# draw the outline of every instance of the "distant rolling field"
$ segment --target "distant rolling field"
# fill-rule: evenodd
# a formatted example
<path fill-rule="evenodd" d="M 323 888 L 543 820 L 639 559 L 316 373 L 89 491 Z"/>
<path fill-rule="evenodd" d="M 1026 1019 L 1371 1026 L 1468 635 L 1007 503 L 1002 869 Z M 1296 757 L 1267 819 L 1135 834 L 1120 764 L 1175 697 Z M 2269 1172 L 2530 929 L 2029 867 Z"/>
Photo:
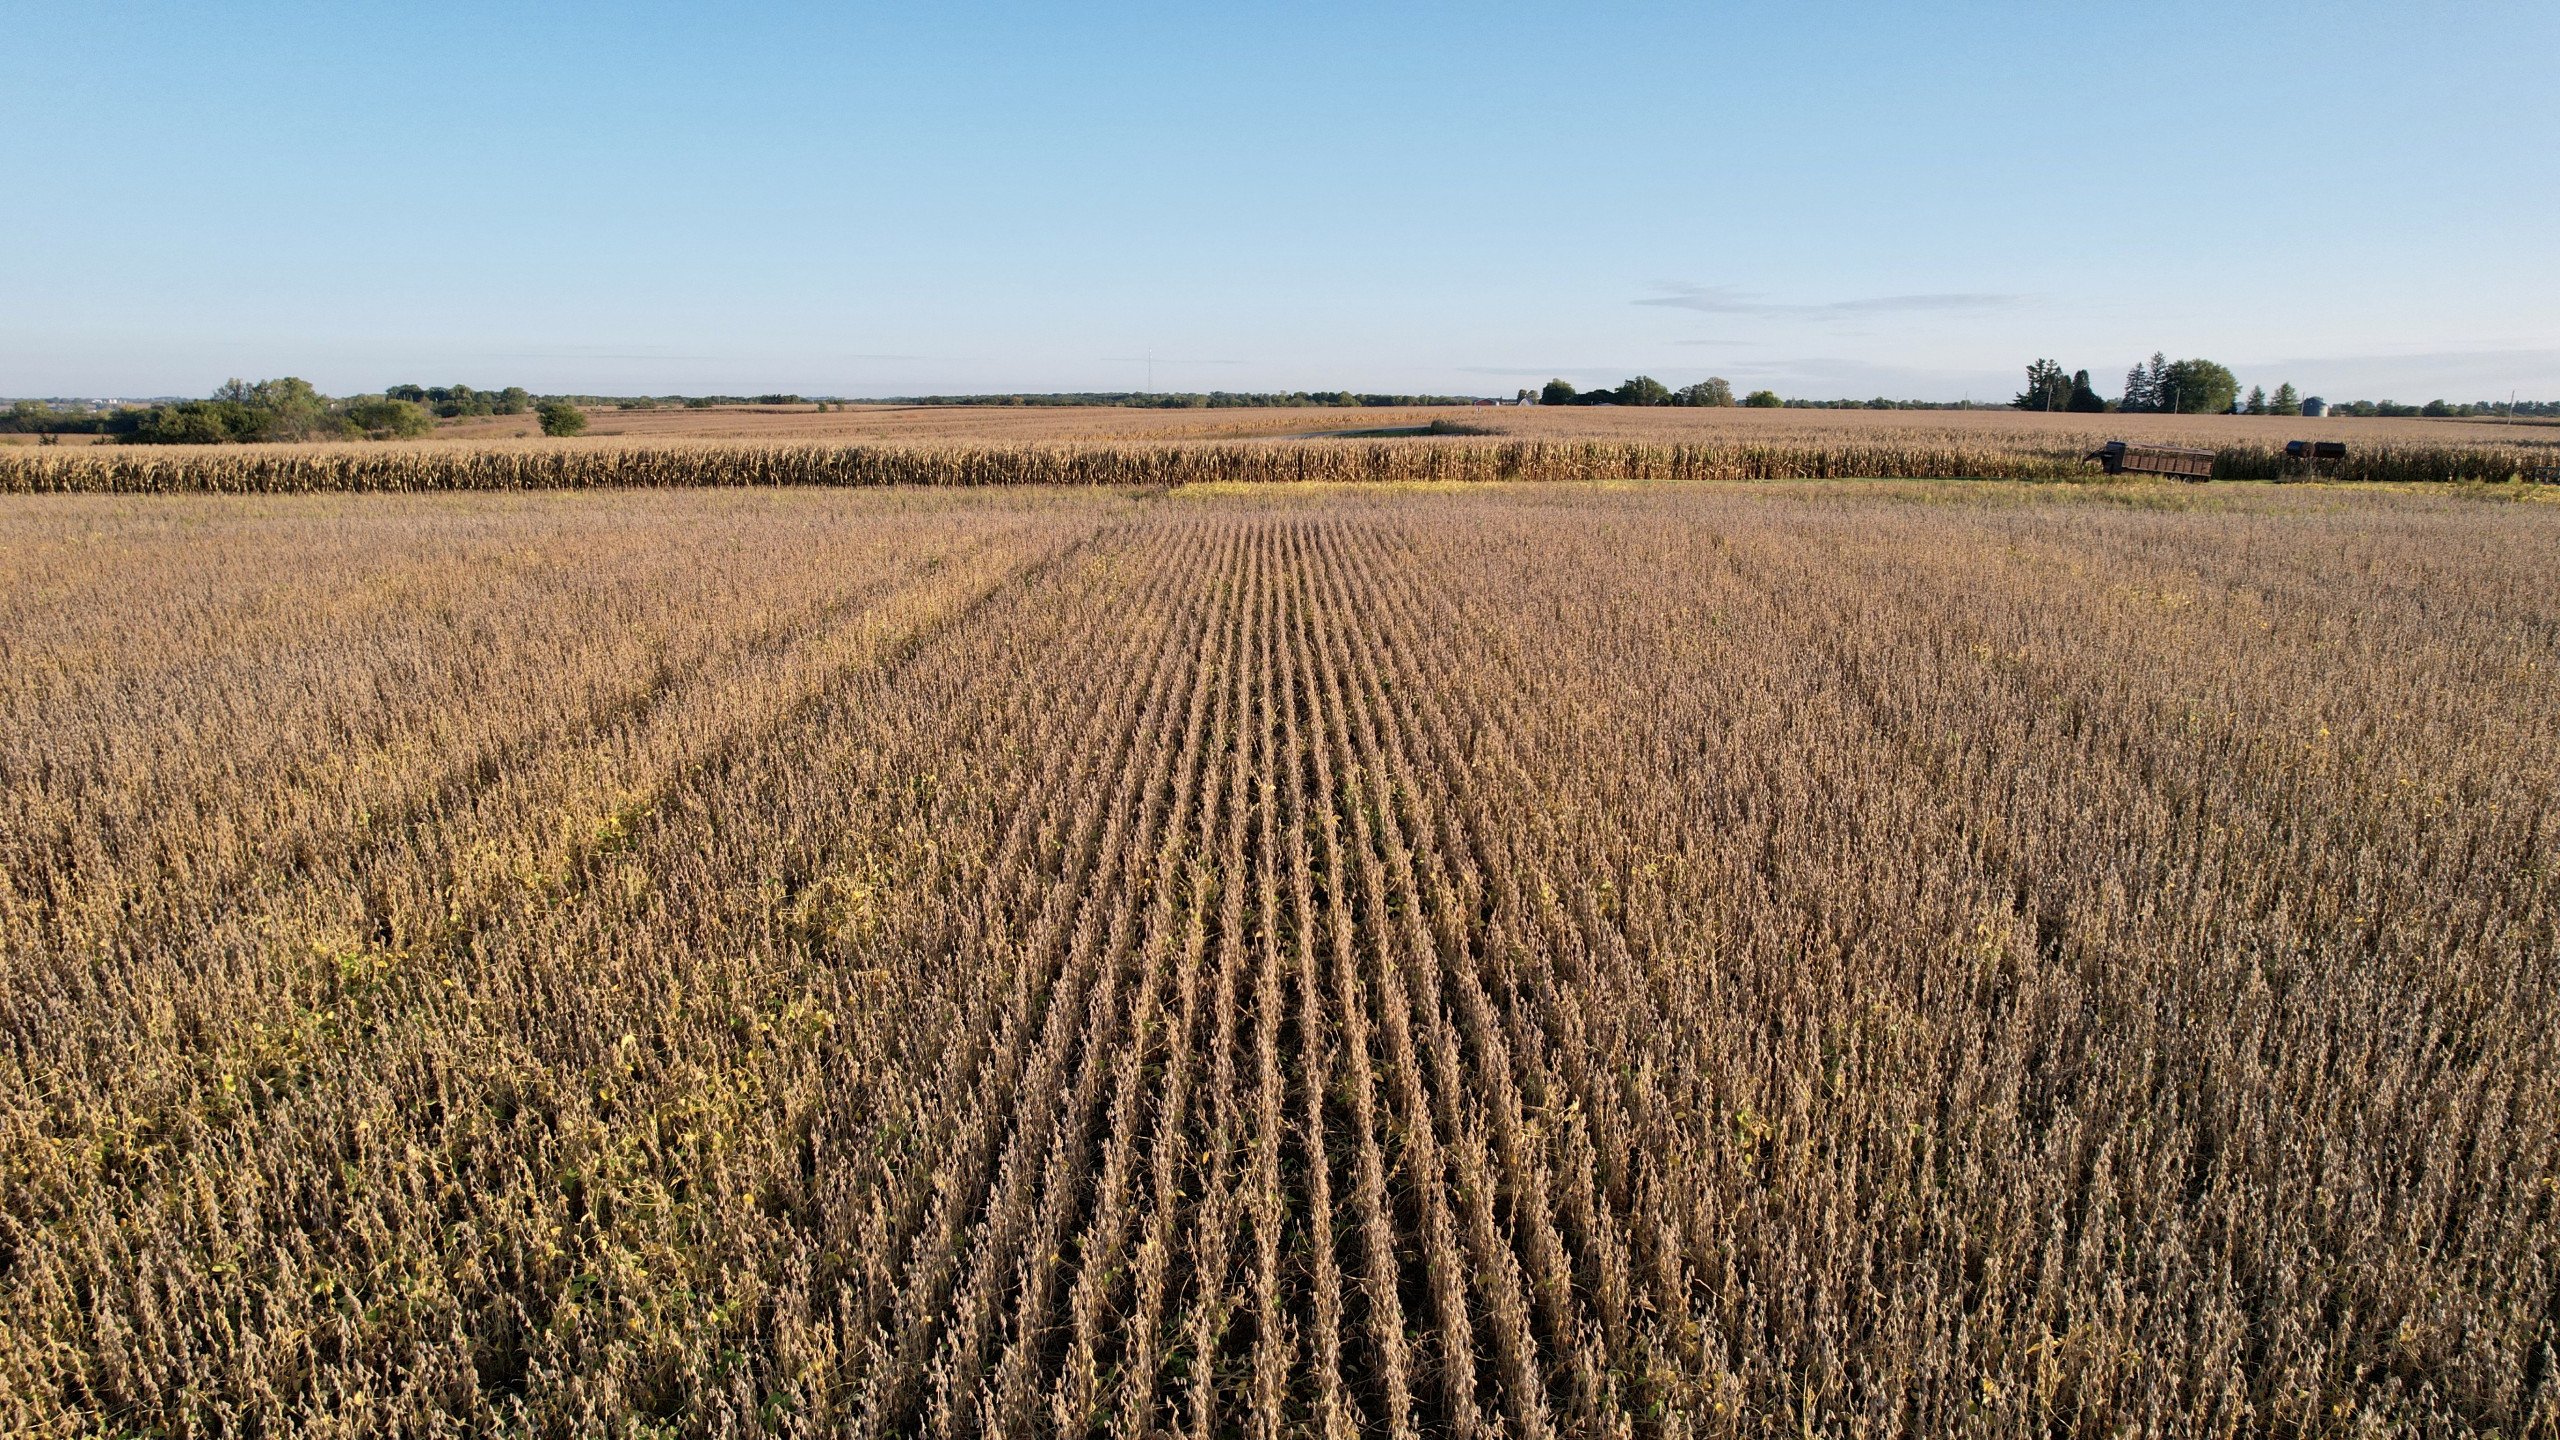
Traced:
<path fill-rule="evenodd" d="M 2313 438 L 2354 442 L 2526 444 L 2560 445 L 2560 424 L 2402 418 L 2109 415 L 2048 414 L 2013 410 L 1906 411 L 1653 407 L 1525 407 L 1497 406 L 1155 410 L 1119 407 L 939 406 L 862 405 L 824 412 L 802 405 L 590 411 L 591 435 L 636 440 L 890 441 L 894 440 L 1045 441 L 1228 439 L 1426 425 L 1437 420 L 1521 438 L 1638 440 L 1656 442 L 1819 440 L 1919 437 L 1987 443 L 2127 439 L 2208 446 Z M 446 421 L 436 431 L 438 439 L 501 439 L 536 432 L 530 415 Z"/>

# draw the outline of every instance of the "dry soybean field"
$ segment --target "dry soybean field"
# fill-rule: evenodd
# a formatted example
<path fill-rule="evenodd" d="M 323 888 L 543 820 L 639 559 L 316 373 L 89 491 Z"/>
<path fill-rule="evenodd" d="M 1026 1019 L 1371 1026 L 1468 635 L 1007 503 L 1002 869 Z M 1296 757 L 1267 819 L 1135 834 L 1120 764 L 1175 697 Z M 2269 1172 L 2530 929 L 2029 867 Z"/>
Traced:
<path fill-rule="evenodd" d="M 33 1435 L 1574 1436 L 2555 1435 L 2560 1413 L 2560 505 L 2462 492 L 1977 484 L 855 491 L 0 497 L 0 1430 Z"/>

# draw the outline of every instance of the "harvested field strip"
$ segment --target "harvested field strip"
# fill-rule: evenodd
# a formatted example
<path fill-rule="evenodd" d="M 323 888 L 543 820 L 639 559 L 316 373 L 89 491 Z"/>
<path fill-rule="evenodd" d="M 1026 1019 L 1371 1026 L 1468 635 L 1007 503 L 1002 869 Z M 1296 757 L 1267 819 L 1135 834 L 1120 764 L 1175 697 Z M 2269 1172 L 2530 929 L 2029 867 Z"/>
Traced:
<path fill-rule="evenodd" d="M 12 841 L 0 1076 L 0 1418 L 8 1427 L 936 1435 L 1581 1436 L 2132 1431 L 2537 1433 L 2559 1423 L 2560 757 L 2518 740 L 2560 724 L 2552 512 L 2445 496 L 2247 492 L 2210 511 L 2056 496 L 1678 487 L 1403 494 L 547 497 L 522 521 L 550 543 L 638 503 L 647 531 L 593 542 L 658 587 L 762 555 L 701 592 L 738 600 L 652 648 L 616 632 L 668 622 L 668 602 L 563 590 L 589 637 L 549 628 L 484 552 L 381 499 L 169 503 L 291 506 L 276 539 L 165 551 L 164 612 L 199 658 L 173 664 L 149 637 L 33 606 L 0 705 L 25 745 L 62 675 L 91 675 L 41 766 L 11 770 L 0 835 L 41 838 L 40 808 L 100 837 L 82 858 Z M 304 625 L 242 586 L 190 611 L 188 569 L 286 565 L 301 527 L 352 515 L 431 536 L 384 567 L 401 594 L 449 551 L 461 580 L 411 608 L 366 598 Z M 291 733 L 406 754 L 422 723 L 478 743 L 343 775 L 280 745 L 222 775 L 223 745 L 170 723 L 204 673 L 253 688 L 269 655 Z M 408 625 L 422 655 L 483 643 L 441 718 L 361 697 L 422 682 L 355 643 Z M 12 561 L 74 596 L 94 585 L 51 533 Z M 576 695 L 530 719 L 509 708 L 546 674 Z M 60 499 L 57 526 L 137 524 Z"/>

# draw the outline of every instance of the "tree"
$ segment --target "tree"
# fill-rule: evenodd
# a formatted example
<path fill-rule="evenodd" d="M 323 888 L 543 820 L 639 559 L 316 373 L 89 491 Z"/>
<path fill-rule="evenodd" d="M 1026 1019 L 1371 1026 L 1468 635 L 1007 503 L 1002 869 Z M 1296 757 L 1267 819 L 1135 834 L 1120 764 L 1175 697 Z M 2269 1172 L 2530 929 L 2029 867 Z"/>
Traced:
<path fill-rule="evenodd" d="M 495 402 L 495 413 L 502 415 L 516 415 L 526 413 L 531 407 L 531 398 L 527 390 L 520 386 L 509 386 L 499 392 Z"/>
<path fill-rule="evenodd" d="M 2300 396 L 2289 381 L 2279 385 L 2270 402 L 2271 413 L 2281 416 L 2297 416 L 2303 413 Z"/>
<path fill-rule="evenodd" d="M 1577 403 L 1577 390 L 1569 383 L 1559 378 L 1548 381 L 1540 392 L 1540 403 L 1546 405 L 1569 405 Z"/>
<path fill-rule="evenodd" d="M 1773 390 L 1762 389 L 1751 392 L 1743 402 L 1744 406 L 1755 408 L 1780 408 L 1784 402 Z"/>
<path fill-rule="evenodd" d="M 2092 388 L 2087 370 L 2075 371 L 2071 384 L 2071 392 L 2064 408 L 2068 411 L 2076 413 L 2103 413 L 2107 404 Z"/>
<path fill-rule="evenodd" d="M 351 427 L 309 383 L 295 376 L 251 383 L 237 378 L 226 380 L 209 399 L 154 407 L 135 417 L 124 438 L 131 443 L 207 443 L 304 440 L 351 433 Z"/>
<path fill-rule="evenodd" d="M 1617 391 L 1618 403 L 1639 406 L 1658 406 L 1670 404 L 1672 398 L 1670 390 L 1660 382 L 1648 376 L 1639 375 L 1626 380 Z"/>
<path fill-rule="evenodd" d="M 342 429 L 330 413 L 328 400 L 307 381 L 290 376 L 251 383 L 233 377 L 217 388 L 209 404 L 228 407 L 224 427 L 235 432 L 233 438 L 245 440 L 303 440 Z"/>
<path fill-rule="evenodd" d="M 2231 412 L 2238 394 L 2237 378 L 2224 366 L 2207 360 L 2189 359 L 2171 363 L 2162 378 L 2166 391 L 2165 409 L 2180 414 L 2210 414 Z"/>
<path fill-rule="evenodd" d="M 546 435 L 559 437 L 574 436 L 584 433 L 588 422 L 585 412 L 569 401 L 562 398 L 542 401 L 537 412 L 541 428 Z"/>
<path fill-rule="evenodd" d="M 2011 402 L 2017 408 L 2028 410 L 2057 411 L 2067 408 L 2070 395 L 2070 382 L 2059 365 L 2050 359 L 2038 359 L 2027 367 L 2028 387 Z"/>
<path fill-rule="evenodd" d="M 2147 364 L 2137 363 L 2127 374 L 2124 394 L 2119 407 L 2123 411 L 2137 413 L 2153 413 L 2168 409 L 2166 386 L 2169 366 L 2164 353 L 2155 351 Z"/>
<path fill-rule="evenodd" d="M 133 428 L 121 437 L 121 444 L 215 444 L 257 439 L 256 418 L 246 405 L 235 401 L 216 399 L 155 406 L 136 418 Z"/>
<path fill-rule="evenodd" d="M 2243 407 L 2244 413 L 2256 416 L 2263 416 L 2270 413 L 2268 398 L 2262 386 L 2252 385 Z"/>
<path fill-rule="evenodd" d="M 1675 397 L 1674 403 L 1687 406 L 1710 408 L 1732 407 L 1736 402 L 1730 382 L 1723 377 L 1710 377 L 1705 380 L 1682 388 Z"/>
<path fill-rule="evenodd" d="M 364 397 L 348 401 L 342 410 L 346 420 L 372 438 L 412 438 L 430 433 L 434 425 L 434 416 L 426 407 L 417 402 L 385 396 L 380 398 Z"/>

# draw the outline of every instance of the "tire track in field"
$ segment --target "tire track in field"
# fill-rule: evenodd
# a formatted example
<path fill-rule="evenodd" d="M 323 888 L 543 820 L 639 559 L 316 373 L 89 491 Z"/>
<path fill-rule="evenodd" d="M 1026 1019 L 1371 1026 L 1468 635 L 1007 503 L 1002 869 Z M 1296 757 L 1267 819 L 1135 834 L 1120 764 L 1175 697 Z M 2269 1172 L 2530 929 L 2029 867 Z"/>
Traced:
<path fill-rule="evenodd" d="M 680 781 L 715 777 L 749 761 L 757 747 L 792 730 L 855 676 L 904 663 L 932 635 L 966 620 L 1007 584 L 1058 558 L 1059 548 L 1007 551 L 981 543 L 970 560 L 917 585 L 884 587 L 872 606 L 842 608 L 826 622 L 780 638 L 760 668 L 732 649 L 725 664 L 695 677 L 699 687 L 717 687 L 727 717 L 745 716 L 745 726 L 706 721 L 674 703 L 683 691 L 669 690 L 634 712 L 611 750 L 545 750 L 560 760 L 501 795 L 494 778 L 467 788 L 424 847 L 412 848 L 413 831 L 385 832 L 350 858 L 342 887 L 306 875 L 281 890 L 244 895 L 231 922 L 188 939 L 189 963 L 155 968 L 156 986 L 113 966 L 61 966 L 43 985 L 12 983 L 0 1001 L 18 1086 L 47 1074 L 43 1089 L 65 1093 L 67 1076 L 139 1113 L 190 1112 L 199 1102 L 200 1067 L 143 1074 L 136 1067 L 153 1029 L 173 1029 L 188 1036 L 187 1052 L 211 1056 L 256 1041 L 257 1021 L 337 981 L 326 969 L 348 942 L 432 957 L 473 975 L 490 943 L 530 915 L 575 905 L 596 877 L 599 841 L 573 832 L 547 852 L 555 868 L 540 893 L 466 873 L 480 852 L 464 842 L 508 833 L 501 803 L 521 789 L 573 801 L 608 791 L 630 797 L 612 818 L 635 838 L 656 823 L 662 801 Z M 368 940 L 336 939 L 339 912 L 355 902 L 376 918 Z M 133 1017 L 116 1030 L 48 1022 L 46 1017 L 93 1011 Z M 251 1092 L 239 1100 L 227 1125 L 254 1124 L 266 1097 Z M 50 1122 L 72 1133 L 115 1117 L 60 1115 Z M 396 889 L 405 897 L 386 910 L 382 898 Z"/>
<path fill-rule="evenodd" d="M 245 856 L 227 873 L 188 876 L 190 890 L 214 901 L 193 923 L 201 934 L 229 924 L 253 923 L 253 905 L 278 906 L 294 889 L 326 883 L 319 857 L 348 855 L 335 869 L 361 869 L 401 843 L 416 829 L 445 817 L 467 815 L 482 795 L 524 770 L 554 756 L 570 757 L 614 734 L 647 730 L 658 713 L 679 708 L 689 694 L 749 670 L 789 662 L 796 651 L 821 645 L 846 622 L 923 577 L 913 573 L 879 579 L 805 606 L 670 664 L 660 661 L 640 683 L 600 697 L 563 730 L 495 737 L 485 747 L 457 758 L 415 789 L 370 806 L 353 822 L 293 836 L 290 850 Z M 149 939 L 142 928 L 161 919 L 128 904 L 106 935 L 80 936 L 81 953 L 123 955 L 139 953 Z M 926 571 L 955 560 L 963 569 L 990 549 L 993 536 L 966 536 L 950 556 L 936 557 Z M 345 764 L 362 769 L 365 755 L 392 750 L 406 733 L 386 738 Z M 392 916 L 372 917 L 388 925 Z"/>

